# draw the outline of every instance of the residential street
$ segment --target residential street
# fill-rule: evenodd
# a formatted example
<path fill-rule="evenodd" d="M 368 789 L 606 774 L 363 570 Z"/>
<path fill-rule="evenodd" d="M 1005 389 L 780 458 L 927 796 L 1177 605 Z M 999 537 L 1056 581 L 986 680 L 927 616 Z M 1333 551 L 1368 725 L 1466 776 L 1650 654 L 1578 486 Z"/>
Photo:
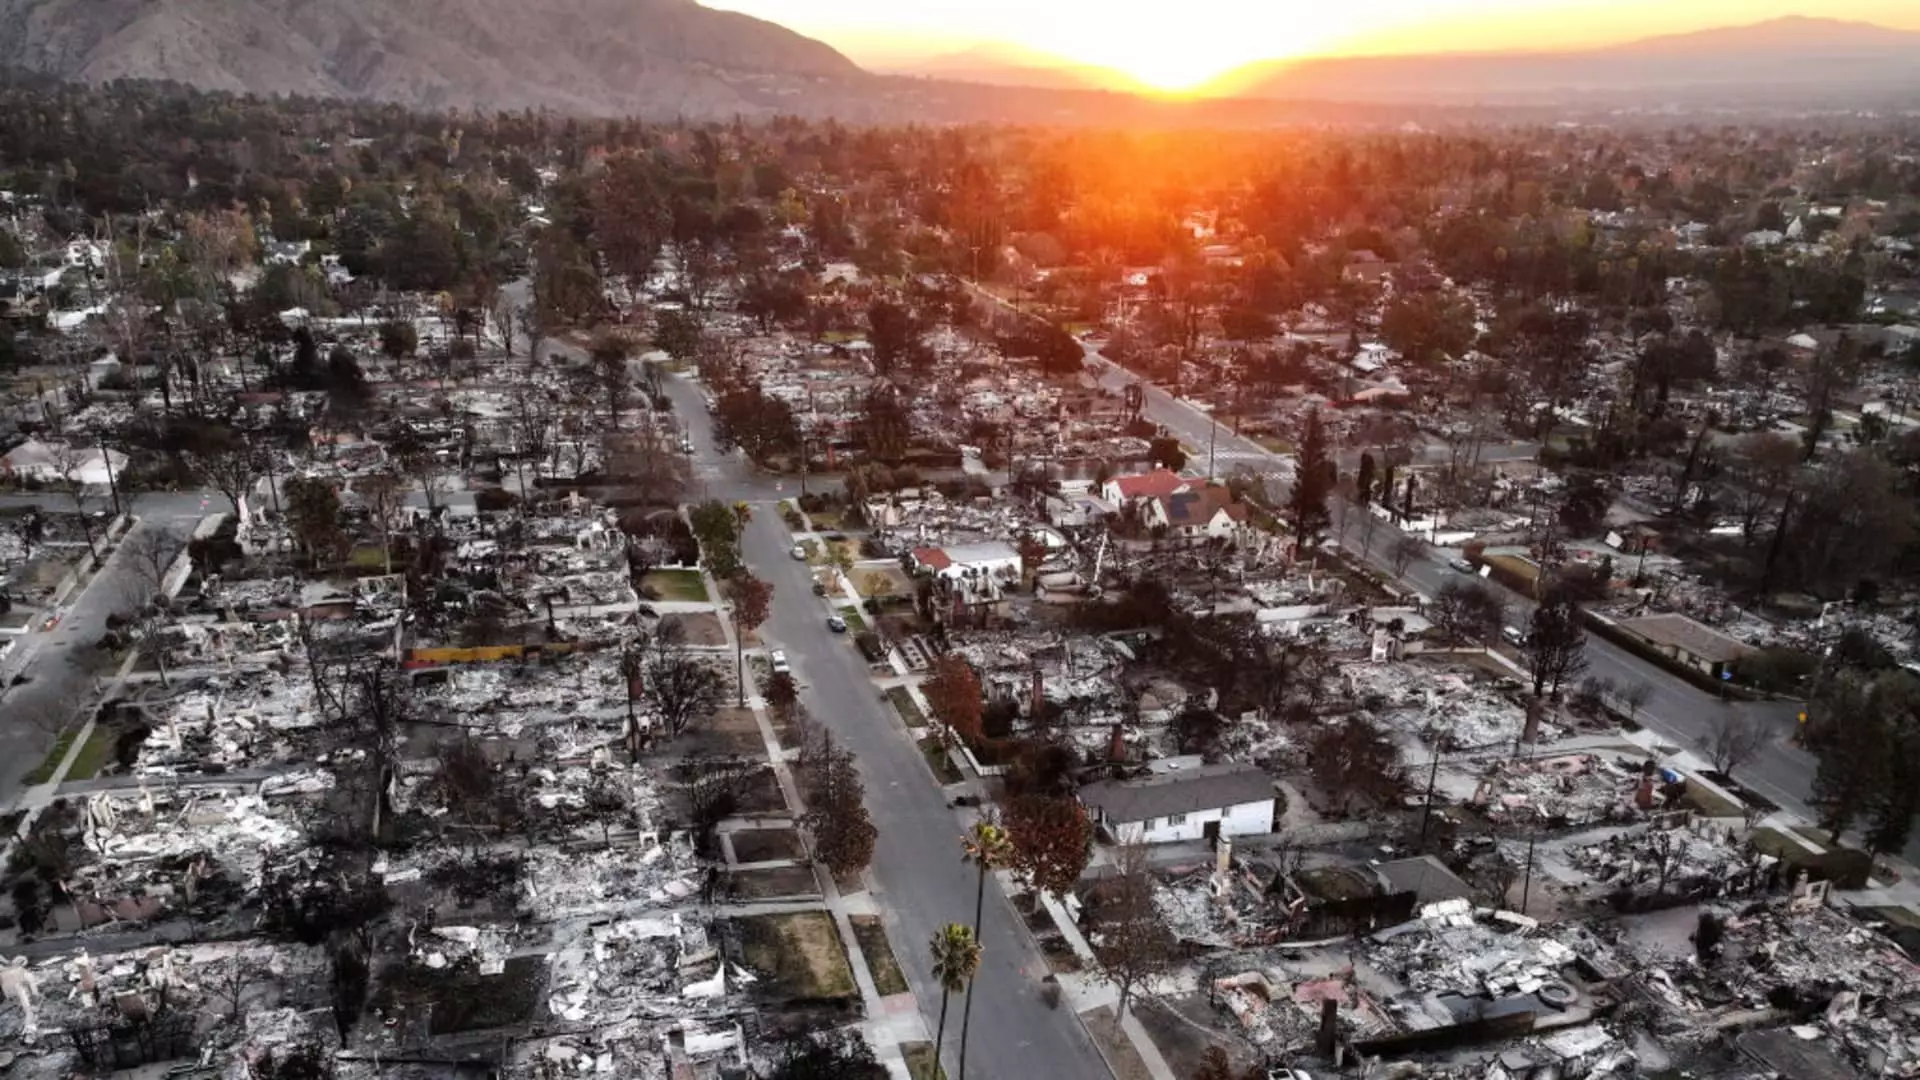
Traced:
<path fill-rule="evenodd" d="M 856 755 L 866 784 L 868 808 L 879 834 L 870 874 L 893 947 L 931 1032 L 937 1023 L 940 994 L 933 979 L 927 945 L 942 924 L 971 919 L 976 873 L 961 861 L 961 823 L 848 639 L 827 630 L 828 604 L 813 594 L 808 566 L 790 557 L 791 541 L 773 502 L 797 494 L 797 482 L 767 479 L 734 454 L 718 455 L 699 387 L 684 377 L 666 380 L 676 411 L 694 441 L 694 496 L 753 503 L 756 512 L 742 539 L 743 556 L 755 573 L 775 586 L 771 617 L 757 632 L 769 647 L 786 650 L 807 709 Z M 981 936 L 983 955 L 973 1009 L 968 1072 L 995 1080 L 1036 1077 L 1052 1080 L 1107 1080 L 1111 1073 L 1070 1008 L 1050 1009 L 1039 997 L 1047 966 L 997 884 L 990 882 Z M 949 1063 L 956 1061 L 960 1001 L 955 999 L 948 1032 Z M 543 348 L 575 355 L 576 348 L 550 340 Z"/>
<path fill-rule="evenodd" d="M 1591 635 L 1586 649 L 1590 673 L 1621 687 L 1643 682 L 1652 692 L 1637 716 L 1645 726 L 1682 746 L 1704 753 L 1721 712 L 1732 708 L 1760 718 L 1774 738 L 1753 760 L 1735 771 L 1738 780 L 1766 798 L 1811 820 L 1814 816 L 1808 804 L 1817 759 L 1790 741 L 1802 706 L 1795 702 L 1726 703 L 1682 678 Z M 1225 424 L 1215 428 L 1207 414 L 1150 383 L 1145 392 L 1145 412 L 1150 419 L 1204 455 L 1212 438 L 1220 472 L 1225 474 L 1233 464 L 1246 464 L 1267 475 L 1285 474 L 1287 462 L 1251 440 L 1233 434 Z M 1432 549 L 1409 566 L 1399 579 L 1431 598 L 1458 573 L 1445 564 L 1450 552 Z M 1137 378 L 1088 347 L 1087 354 L 1102 366 L 1101 385 L 1116 391 Z M 1397 530 L 1377 528 L 1367 560 L 1377 568 L 1391 572 L 1388 554 Z M 1360 510 L 1349 507 L 1343 544 L 1351 551 L 1362 551 Z M 1509 602 L 1509 624 L 1523 626 L 1533 605 L 1520 595 L 1503 591 Z M 1910 860 L 1920 859 L 1920 838 L 1916 838 L 1901 853 Z"/>
<path fill-rule="evenodd" d="M 108 559 L 107 564 L 61 606 L 59 623 L 50 631 L 38 629 L 22 638 L 0 669 L 7 683 L 22 670 L 30 677 L 23 683 L 0 688 L 0 807 L 11 805 L 20 792 L 22 780 L 39 765 L 62 723 L 72 719 L 89 700 L 105 671 L 89 671 L 79 663 L 83 648 L 102 637 L 108 615 L 127 606 L 127 597 L 138 591 L 141 582 L 133 563 L 124 556 L 127 542 L 146 530 L 161 529 L 183 544 L 203 514 L 224 509 L 224 501 L 215 496 L 210 511 L 202 508 L 202 496 L 196 493 L 157 493 L 135 496 L 132 507 L 138 519 Z M 37 501 L 70 512 L 71 498 L 62 496 L 3 496 L 9 502 Z"/>

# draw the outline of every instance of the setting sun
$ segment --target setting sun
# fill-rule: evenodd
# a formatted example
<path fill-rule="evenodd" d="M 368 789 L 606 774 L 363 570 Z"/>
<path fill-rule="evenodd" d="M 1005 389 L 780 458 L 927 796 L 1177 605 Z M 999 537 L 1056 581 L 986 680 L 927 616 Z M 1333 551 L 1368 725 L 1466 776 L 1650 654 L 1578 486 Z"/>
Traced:
<path fill-rule="evenodd" d="M 781 0 L 700 0 L 707 6 L 746 12 L 812 34 L 875 69 L 914 71 L 916 62 L 995 45 L 1046 59 L 1026 66 L 1086 66 L 1138 84 L 1126 87 L 1175 94 L 1231 92 L 1220 77 L 1251 63 L 1325 56 L 1409 53 L 1572 49 L 1795 14 L 1806 0 L 1700 0 L 1678 5 L 1666 0 L 1345 0 L 1335 4 L 1280 3 L 1275 0 L 1186 0 L 1174 5 L 1115 4 L 1108 0 Z M 1832 0 L 1820 13 L 1920 29 L 1913 0 Z"/>

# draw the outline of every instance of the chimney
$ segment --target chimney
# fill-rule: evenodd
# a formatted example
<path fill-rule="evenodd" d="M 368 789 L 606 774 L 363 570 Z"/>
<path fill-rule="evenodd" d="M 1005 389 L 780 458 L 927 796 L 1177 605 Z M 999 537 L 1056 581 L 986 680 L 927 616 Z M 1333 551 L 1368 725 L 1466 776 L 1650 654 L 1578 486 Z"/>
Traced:
<path fill-rule="evenodd" d="M 1316 1050 L 1323 1058 L 1332 1059 L 1337 1041 L 1337 1018 L 1338 1002 L 1332 998 L 1323 998 L 1321 1004 L 1321 1015 L 1319 1027 L 1316 1037 Z"/>
<path fill-rule="evenodd" d="M 1036 665 L 1031 674 L 1031 691 L 1029 709 L 1029 716 L 1035 718 L 1040 716 L 1044 704 L 1043 681 L 1041 670 Z"/>
<path fill-rule="evenodd" d="M 1116 764 L 1124 762 L 1127 756 L 1127 750 L 1124 739 L 1122 724 L 1116 722 L 1112 728 L 1109 747 L 1109 763 Z"/>
<path fill-rule="evenodd" d="M 1216 874 L 1224 876 L 1230 873 L 1233 850 L 1233 844 L 1230 838 L 1221 835 L 1216 841 Z"/>
<path fill-rule="evenodd" d="M 1642 778 L 1634 797 L 1635 805 L 1643 811 L 1649 811 L 1655 806 L 1654 783 L 1654 777 L 1650 774 L 1645 774 Z"/>
<path fill-rule="evenodd" d="M 1538 742 L 1541 714 L 1543 707 L 1539 699 L 1531 699 L 1528 703 L 1522 741 L 1528 745 L 1532 745 Z"/>

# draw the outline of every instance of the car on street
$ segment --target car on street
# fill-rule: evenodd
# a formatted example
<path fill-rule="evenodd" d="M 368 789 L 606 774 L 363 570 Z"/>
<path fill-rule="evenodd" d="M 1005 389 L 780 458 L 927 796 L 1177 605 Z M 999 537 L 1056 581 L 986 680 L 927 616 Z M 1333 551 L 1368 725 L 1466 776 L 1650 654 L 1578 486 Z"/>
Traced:
<path fill-rule="evenodd" d="M 794 559 L 804 561 L 808 558 L 808 550 L 805 544 L 795 544 L 791 549 L 791 554 Z"/>
<path fill-rule="evenodd" d="M 1447 565 L 1454 570 L 1463 574 L 1475 574 L 1477 570 L 1473 563 L 1464 557 L 1456 557 L 1449 560 Z"/>
<path fill-rule="evenodd" d="M 838 615 L 830 615 L 827 620 L 827 626 L 832 633 L 844 633 L 848 629 L 848 625 L 845 619 Z"/>
<path fill-rule="evenodd" d="M 1526 634 L 1518 627 L 1509 625 L 1503 628 L 1502 637 L 1510 644 L 1516 647 L 1524 646 Z"/>
<path fill-rule="evenodd" d="M 772 650 L 769 656 L 771 671 L 775 674 L 791 673 L 786 655 L 783 650 Z"/>

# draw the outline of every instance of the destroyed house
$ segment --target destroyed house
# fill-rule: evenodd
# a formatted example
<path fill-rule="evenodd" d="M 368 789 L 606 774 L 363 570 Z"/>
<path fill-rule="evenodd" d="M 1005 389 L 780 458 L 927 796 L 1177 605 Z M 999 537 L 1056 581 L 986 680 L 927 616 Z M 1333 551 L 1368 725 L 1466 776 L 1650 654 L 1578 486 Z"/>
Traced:
<path fill-rule="evenodd" d="M 1219 764 L 1151 774 L 1133 779 L 1101 781 L 1081 788 L 1078 798 L 1116 842 L 1162 843 L 1271 833 L 1275 808 L 1275 788 L 1263 769 L 1245 764 Z"/>

